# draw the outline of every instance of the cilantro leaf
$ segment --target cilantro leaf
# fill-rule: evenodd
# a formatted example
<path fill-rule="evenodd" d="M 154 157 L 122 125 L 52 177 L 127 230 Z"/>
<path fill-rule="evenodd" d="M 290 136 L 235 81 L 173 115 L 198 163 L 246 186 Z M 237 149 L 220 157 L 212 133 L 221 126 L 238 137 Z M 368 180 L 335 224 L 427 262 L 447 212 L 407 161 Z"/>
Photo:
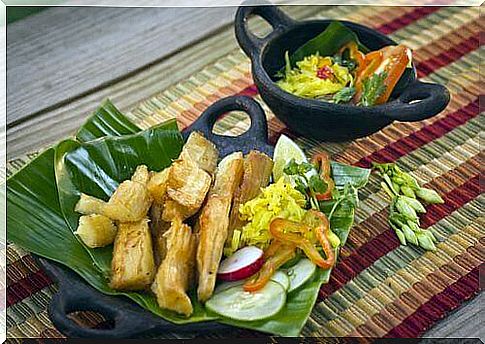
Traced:
<path fill-rule="evenodd" d="M 370 106 L 374 105 L 377 100 L 386 90 L 386 86 L 384 82 L 387 77 L 387 72 L 383 72 L 378 74 L 374 74 L 367 78 L 362 81 L 362 94 L 360 102 L 360 105 L 365 106 Z"/>
<path fill-rule="evenodd" d="M 283 171 L 286 175 L 291 176 L 300 174 L 299 173 L 299 166 L 294 159 L 291 159 L 284 168 Z"/>
<path fill-rule="evenodd" d="M 333 99 L 334 103 L 338 104 L 339 103 L 346 103 L 350 101 L 353 97 L 354 96 L 356 91 L 354 87 L 343 87 L 343 88 L 338 91 L 338 92 L 334 94 Z"/>
<path fill-rule="evenodd" d="M 312 175 L 309 180 L 309 186 L 314 193 L 323 193 L 327 191 L 328 185 L 317 175 Z"/>

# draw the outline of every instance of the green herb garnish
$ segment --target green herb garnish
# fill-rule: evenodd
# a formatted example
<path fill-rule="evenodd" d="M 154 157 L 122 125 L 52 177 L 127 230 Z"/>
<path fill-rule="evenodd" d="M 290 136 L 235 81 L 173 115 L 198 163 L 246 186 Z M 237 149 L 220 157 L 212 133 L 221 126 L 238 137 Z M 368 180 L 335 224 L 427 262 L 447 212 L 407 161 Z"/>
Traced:
<path fill-rule="evenodd" d="M 284 173 L 289 176 L 292 176 L 295 183 L 295 188 L 300 192 L 307 197 L 310 207 L 319 210 L 318 201 L 316 197 L 316 194 L 324 193 L 327 189 L 327 184 L 319 177 L 317 169 L 313 164 L 306 162 L 298 163 L 293 159 L 291 159 L 284 169 Z M 310 171 L 314 171 L 312 175 L 308 176 Z"/>
<path fill-rule="evenodd" d="M 341 90 L 334 94 L 333 98 L 333 102 L 337 104 L 340 103 L 345 103 L 350 102 L 353 97 L 354 96 L 356 91 L 355 88 L 351 86 L 352 87 L 345 87 L 341 89 Z"/>
<path fill-rule="evenodd" d="M 362 82 L 362 94 L 361 99 L 359 105 L 366 106 L 374 106 L 377 100 L 386 90 L 386 86 L 384 82 L 387 77 L 387 72 L 383 72 L 378 74 L 374 74 L 368 78 L 364 79 Z"/>

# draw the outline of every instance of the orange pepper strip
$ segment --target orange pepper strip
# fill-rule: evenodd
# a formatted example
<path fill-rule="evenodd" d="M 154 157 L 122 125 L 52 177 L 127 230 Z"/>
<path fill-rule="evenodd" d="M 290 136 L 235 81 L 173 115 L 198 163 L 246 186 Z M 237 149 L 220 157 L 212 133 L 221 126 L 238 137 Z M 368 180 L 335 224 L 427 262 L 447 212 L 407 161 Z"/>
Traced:
<path fill-rule="evenodd" d="M 270 280 L 273 275 L 276 271 L 280 267 L 295 256 L 296 252 L 296 247 L 293 245 L 289 245 L 277 240 L 273 240 L 273 241 L 265 253 L 265 257 L 268 257 L 260 270 L 254 279 L 250 280 L 243 285 L 243 288 L 245 291 L 252 292 L 262 289 Z"/>
<path fill-rule="evenodd" d="M 328 219 L 327 221 L 323 220 L 321 225 L 314 229 L 316 236 L 322 247 L 327 258 L 323 258 L 313 244 L 307 239 L 294 233 L 288 232 L 284 232 L 284 229 L 294 229 L 300 232 L 304 233 L 308 230 L 308 226 L 300 223 L 289 220 L 277 218 L 270 223 L 270 232 L 275 239 L 285 242 L 289 242 L 302 249 L 310 260 L 315 264 L 323 269 L 327 269 L 333 266 L 335 259 L 334 254 L 325 232 L 327 227 L 329 231 Z M 326 219 L 325 215 L 321 214 L 325 217 L 318 216 L 322 219 Z"/>
<path fill-rule="evenodd" d="M 354 85 L 356 89 L 356 94 L 353 98 L 357 100 L 356 101 L 360 100 L 362 89 L 362 81 L 372 75 L 379 66 L 383 60 L 383 53 L 380 49 L 376 51 L 373 51 L 365 55 L 365 68 L 357 73 L 356 74 Z"/>
<path fill-rule="evenodd" d="M 377 51 L 370 52 L 366 56 L 367 66 L 356 78 L 355 84 L 356 92 L 354 99 L 355 104 L 359 101 L 362 94 L 362 83 L 364 79 L 368 78 L 373 74 L 377 72 L 386 72 L 387 76 L 384 82 L 386 89 L 384 93 L 376 100 L 376 104 L 383 104 L 388 100 L 394 88 L 404 72 L 410 60 L 410 49 L 403 45 L 399 45 L 395 46 L 387 46 Z"/>
<path fill-rule="evenodd" d="M 335 186 L 334 182 L 330 175 L 331 171 L 330 158 L 328 154 L 324 152 L 313 155 L 312 162 L 319 164 L 320 173 L 320 177 L 327 185 L 327 189 L 324 193 L 320 193 L 315 195 L 319 201 L 332 199 L 332 192 Z"/>
<path fill-rule="evenodd" d="M 389 98 L 394 88 L 398 82 L 407 67 L 410 60 L 409 57 L 409 48 L 403 45 L 399 45 L 397 46 L 388 46 L 381 49 L 383 53 L 383 58 L 382 67 L 380 66 L 383 70 L 387 72 L 387 76 L 384 82 L 386 89 L 384 93 L 376 100 L 376 104 L 382 104 L 386 102 Z"/>
<path fill-rule="evenodd" d="M 355 70 L 355 75 L 359 75 L 362 70 L 366 67 L 367 63 L 366 59 L 365 58 L 365 54 L 360 51 L 356 42 L 355 41 L 351 41 L 345 45 L 340 49 L 339 54 L 341 54 L 347 49 L 349 49 L 350 55 L 350 59 L 356 62 L 357 66 Z"/>
<path fill-rule="evenodd" d="M 335 253 L 333 248 L 328 238 L 330 230 L 330 223 L 326 215 L 319 211 L 312 209 L 309 212 L 320 219 L 321 224 L 315 231 L 317 239 L 320 243 L 330 265 L 331 267 L 335 262 Z"/>

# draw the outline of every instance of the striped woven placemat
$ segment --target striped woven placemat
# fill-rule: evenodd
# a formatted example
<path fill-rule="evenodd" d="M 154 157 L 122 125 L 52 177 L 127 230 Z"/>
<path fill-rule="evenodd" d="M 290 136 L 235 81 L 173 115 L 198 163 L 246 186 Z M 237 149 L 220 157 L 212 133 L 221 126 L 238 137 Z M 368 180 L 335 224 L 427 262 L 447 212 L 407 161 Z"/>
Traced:
<path fill-rule="evenodd" d="M 275 141 L 282 132 L 292 137 L 310 154 L 322 149 L 329 151 L 335 160 L 359 166 L 369 166 L 370 161 L 396 161 L 422 184 L 440 191 L 446 204 L 430 206 L 421 223 L 440 239 L 437 252 L 425 252 L 412 246 L 400 246 L 395 234 L 389 230 L 387 223 L 388 201 L 374 178 L 361 194 L 361 206 L 356 215 L 356 224 L 329 283 L 323 287 L 310 319 L 302 332 L 304 336 L 416 337 L 420 335 L 437 321 L 479 291 L 479 268 L 484 259 L 484 219 L 480 209 L 483 204 L 479 181 L 481 163 L 479 141 L 480 132 L 483 127 L 479 121 L 479 53 L 481 49 L 479 35 L 484 28 L 477 8 L 457 7 L 364 7 L 337 6 L 327 8 L 314 16 L 351 20 L 373 27 L 412 48 L 419 76 L 423 80 L 441 83 L 448 87 L 452 96 L 449 106 L 439 115 L 419 123 L 395 123 L 366 138 L 344 143 L 324 143 L 295 136 L 277 120 L 266 106 L 271 141 Z M 219 98 L 235 94 L 249 95 L 261 101 L 251 80 L 249 60 L 238 48 L 224 56 L 219 56 L 196 74 L 140 103 L 130 114 L 142 126 L 146 127 L 175 116 L 182 128 L 190 124 L 206 107 Z M 56 287 L 26 251 L 9 244 L 7 251 L 7 333 L 10 338 L 33 337 L 62 337 L 49 320 L 46 310 Z M 242 132 L 250 125 L 244 115 L 236 113 L 216 123 L 216 132 L 233 135 Z M 101 328 L 107 324 L 96 314 L 84 313 L 73 317 L 88 326 Z M 12 173 L 33 157 L 34 153 L 9 162 L 8 173 Z M 257 334 L 244 330 L 236 330 L 231 335 L 248 336 Z M 166 333 L 163 337 L 178 338 L 178 334 Z"/>

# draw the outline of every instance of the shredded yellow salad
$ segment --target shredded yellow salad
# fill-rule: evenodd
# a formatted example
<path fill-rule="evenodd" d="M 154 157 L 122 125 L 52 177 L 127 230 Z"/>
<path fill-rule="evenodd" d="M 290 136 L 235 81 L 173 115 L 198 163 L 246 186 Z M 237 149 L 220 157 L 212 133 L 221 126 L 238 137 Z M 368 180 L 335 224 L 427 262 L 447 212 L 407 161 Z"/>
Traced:
<path fill-rule="evenodd" d="M 231 247 L 226 247 L 224 252 L 227 257 L 239 248 L 246 246 L 253 245 L 263 249 L 267 248 L 272 238 L 269 229 L 270 224 L 273 219 L 277 217 L 288 219 L 294 221 L 301 222 L 306 214 L 304 207 L 306 202 L 305 197 L 282 178 L 275 183 L 263 189 L 261 194 L 257 197 L 240 206 L 240 218 L 249 222 L 240 230 L 234 230 Z"/>
<path fill-rule="evenodd" d="M 296 67 L 292 69 L 289 61 L 288 52 L 285 56 L 286 62 L 284 77 L 275 83 L 284 90 L 295 95 L 307 98 L 319 98 L 323 96 L 333 94 L 339 91 L 347 85 L 352 83 L 353 78 L 347 67 L 343 67 L 337 63 L 334 63 L 330 57 L 322 57 L 317 54 L 313 54 L 306 57 L 302 60 L 296 63 Z"/>

